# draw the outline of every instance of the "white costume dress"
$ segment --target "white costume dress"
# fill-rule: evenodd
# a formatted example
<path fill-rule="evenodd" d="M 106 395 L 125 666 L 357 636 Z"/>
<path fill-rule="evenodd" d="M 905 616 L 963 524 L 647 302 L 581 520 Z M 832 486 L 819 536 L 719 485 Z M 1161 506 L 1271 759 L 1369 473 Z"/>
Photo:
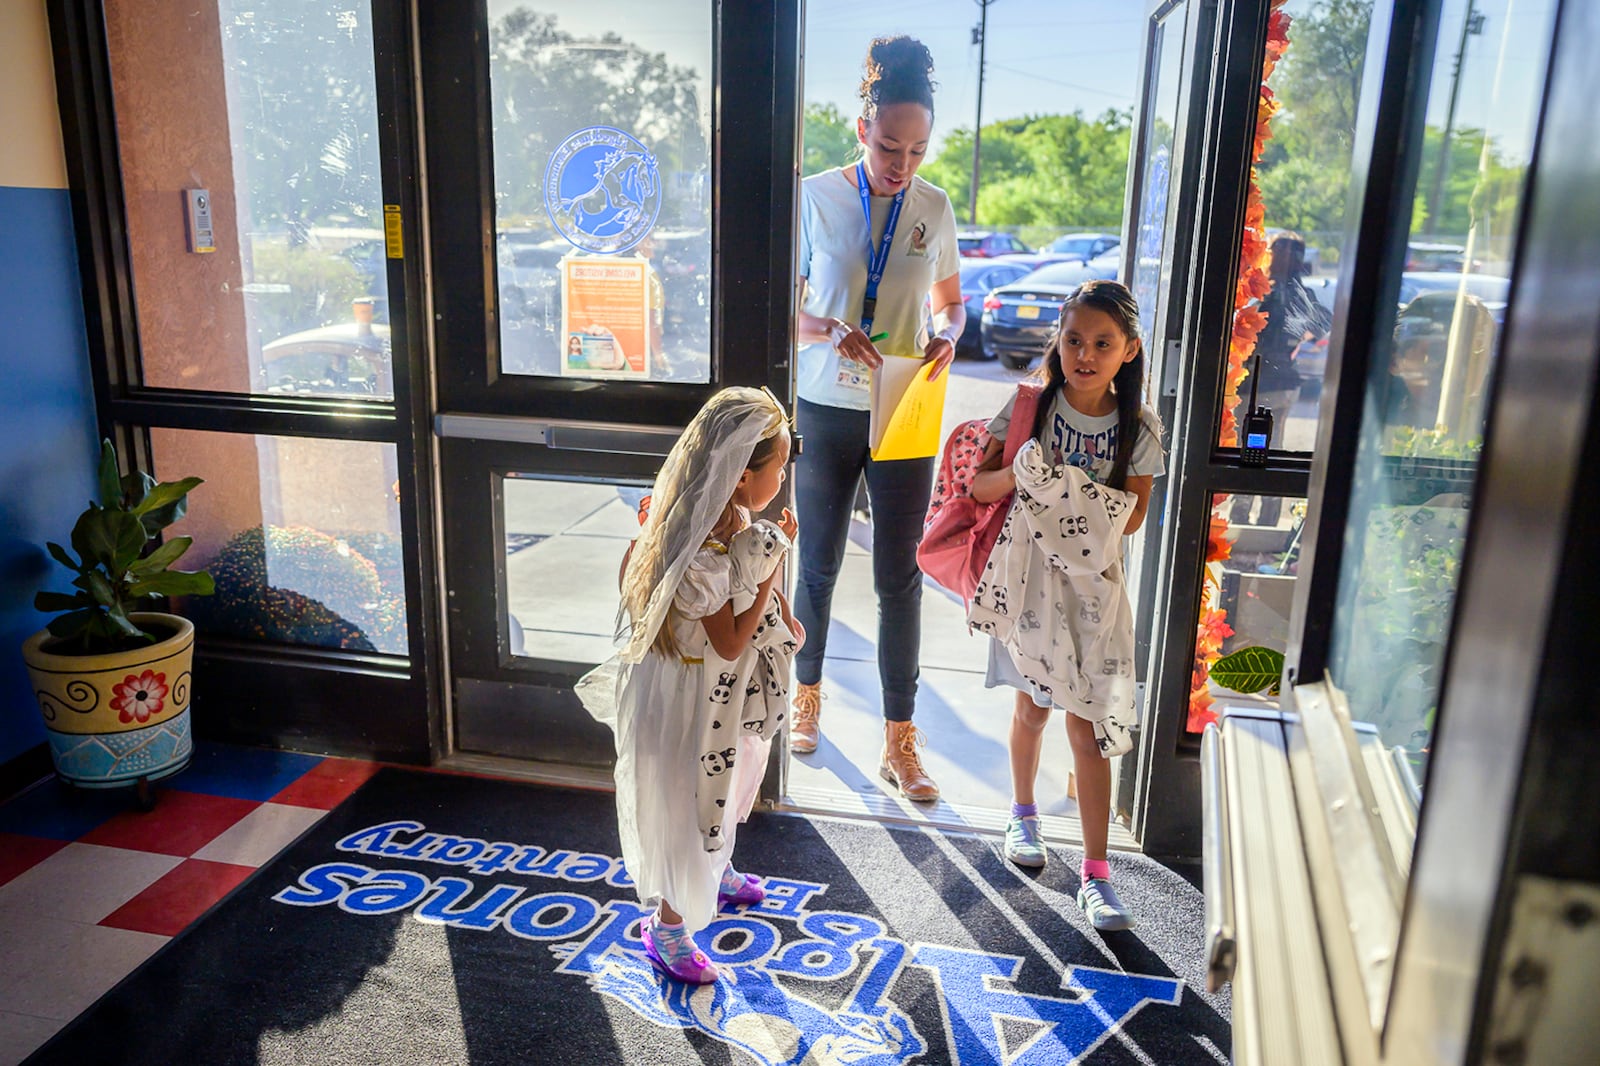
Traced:
<path fill-rule="evenodd" d="M 1097 484 L 1077 465 L 1049 465 L 1037 440 L 1024 443 L 1013 462 L 1017 494 L 969 609 L 969 625 L 996 638 L 1007 650 L 1039 706 L 1053 702 L 1094 723 L 1100 750 L 1107 758 L 1131 749 L 1129 727 L 1134 720 L 1133 626 L 1120 557 L 1121 537 L 1137 501 L 1132 494 Z"/>
<path fill-rule="evenodd" d="M 649 652 L 631 670 L 620 671 L 615 657 L 578 682 L 577 692 L 591 714 L 614 729 L 617 754 L 615 777 L 619 832 L 625 864 L 641 899 L 665 898 L 681 914 L 690 932 L 706 927 L 716 914 L 721 873 L 731 858 L 738 824 L 748 816 L 765 772 L 771 737 L 784 726 L 795 640 L 774 603 L 748 647 L 736 661 L 722 660 L 711 646 L 701 620 L 732 600 L 736 613 L 750 607 L 758 587 L 790 547 L 789 539 L 770 522 L 758 522 L 733 537 L 729 547 L 710 540 L 696 553 L 678 587 L 667 619 L 682 655 L 672 658 Z"/>

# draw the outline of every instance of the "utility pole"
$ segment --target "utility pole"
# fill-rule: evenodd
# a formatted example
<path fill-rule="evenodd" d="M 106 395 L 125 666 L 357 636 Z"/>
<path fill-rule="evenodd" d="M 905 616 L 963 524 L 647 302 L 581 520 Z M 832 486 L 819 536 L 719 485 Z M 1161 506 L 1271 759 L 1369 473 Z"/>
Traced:
<path fill-rule="evenodd" d="M 1440 156 L 1429 201 L 1425 232 L 1431 236 L 1436 233 L 1441 205 L 1444 195 L 1450 163 L 1450 147 L 1462 73 L 1469 36 L 1482 34 L 1486 15 L 1474 12 L 1475 0 L 1467 0 L 1458 50 L 1455 56 L 1450 95 L 1448 101 L 1446 122 L 1441 139 Z"/>
<path fill-rule="evenodd" d="M 980 7 L 980 21 L 973 31 L 973 42 L 980 48 L 978 74 L 977 107 L 974 131 L 973 163 L 970 201 L 969 222 L 975 226 L 976 220 L 981 150 L 981 134 L 983 89 L 985 74 L 985 60 L 987 7 L 995 0 L 975 0 Z"/>

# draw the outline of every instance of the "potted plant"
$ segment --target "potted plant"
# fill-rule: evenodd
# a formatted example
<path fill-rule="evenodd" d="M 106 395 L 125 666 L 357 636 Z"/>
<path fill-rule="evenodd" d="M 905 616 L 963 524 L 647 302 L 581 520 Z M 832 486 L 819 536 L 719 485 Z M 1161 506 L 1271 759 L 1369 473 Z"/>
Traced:
<path fill-rule="evenodd" d="M 80 516 L 71 532 L 71 552 L 54 542 L 46 545 L 53 558 L 76 574 L 73 593 L 39 591 L 34 602 L 38 610 L 59 615 L 23 643 L 23 655 L 40 706 L 57 776 L 66 783 L 94 789 L 134 784 L 141 807 L 152 803 L 150 783 L 184 769 L 193 751 L 189 711 L 194 627 L 186 618 L 154 610 L 159 597 L 210 594 L 214 586 L 210 574 L 170 569 L 193 542 L 189 537 L 173 537 L 151 550 L 162 530 L 185 515 L 188 493 L 202 482 L 198 477 L 162 483 L 139 471 L 120 477 L 115 451 L 109 439 L 102 444 L 97 485 L 98 497 Z"/>

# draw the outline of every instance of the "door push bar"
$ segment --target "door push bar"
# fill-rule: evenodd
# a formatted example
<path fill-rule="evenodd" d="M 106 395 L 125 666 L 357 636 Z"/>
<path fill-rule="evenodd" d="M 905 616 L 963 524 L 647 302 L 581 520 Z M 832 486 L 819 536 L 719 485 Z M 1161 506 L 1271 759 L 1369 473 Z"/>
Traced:
<path fill-rule="evenodd" d="M 439 438 L 538 444 L 554 449 L 651 456 L 666 456 L 682 432 L 680 428 L 608 423 L 525 418 L 491 415 L 442 413 L 435 416 L 435 433 Z"/>

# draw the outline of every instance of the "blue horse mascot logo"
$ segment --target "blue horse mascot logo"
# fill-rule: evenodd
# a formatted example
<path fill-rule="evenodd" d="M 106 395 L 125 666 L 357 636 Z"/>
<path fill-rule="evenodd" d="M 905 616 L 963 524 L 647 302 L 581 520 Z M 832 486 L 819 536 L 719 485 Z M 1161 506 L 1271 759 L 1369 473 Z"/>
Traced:
<path fill-rule="evenodd" d="M 543 187 L 546 208 L 557 230 L 573 245 L 585 251 L 612 255 L 633 247 L 654 226 L 663 198 L 657 159 L 639 141 L 623 131 L 597 125 L 572 134 L 555 149 L 547 166 Z"/>
<path fill-rule="evenodd" d="M 718 963 L 722 977 L 712 985 L 692 986 L 669 980 L 655 971 L 643 955 L 636 928 L 651 908 L 613 899 L 584 939 L 552 945 L 558 972 L 584 976 L 592 989 L 625 1005 L 642 1018 L 667 1029 L 696 1030 L 746 1051 L 760 1066 L 795 1066 L 836 1063 L 852 1066 L 898 1066 L 917 1061 L 930 1049 L 910 1017 L 886 1000 L 891 987 L 906 964 L 931 970 L 940 990 L 939 1001 L 954 1063 L 1050 1066 L 1081 1061 L 1145 1004 L 1178 1005 L 1183 982 L 1078 966 L 1070 968 L 1063 982 L 1066 997 L 1019 993 L 1007 987 L 1022 965 L 1016 957 L 931 945 L 909 946 L 887 935 L 874 919 L 843 912 L 812 912 L 797 923 L 802 933 L 844 933 L 831 942 L 814 939 L 784 943 L 773 924 L 752 912 L 718 918 L 704 933 L 701 947 Z M 851 988 L 841 1006 L 832 1012 L 799 994 L 778 976 L 816 981 L 849 978 Z M 1032 1026 L 1032 1032 L 1014 1042 L 1002 1043 L 997 1017 Z M 726 952 L 713 946 L 730 934 L 743 945 Z"/>

